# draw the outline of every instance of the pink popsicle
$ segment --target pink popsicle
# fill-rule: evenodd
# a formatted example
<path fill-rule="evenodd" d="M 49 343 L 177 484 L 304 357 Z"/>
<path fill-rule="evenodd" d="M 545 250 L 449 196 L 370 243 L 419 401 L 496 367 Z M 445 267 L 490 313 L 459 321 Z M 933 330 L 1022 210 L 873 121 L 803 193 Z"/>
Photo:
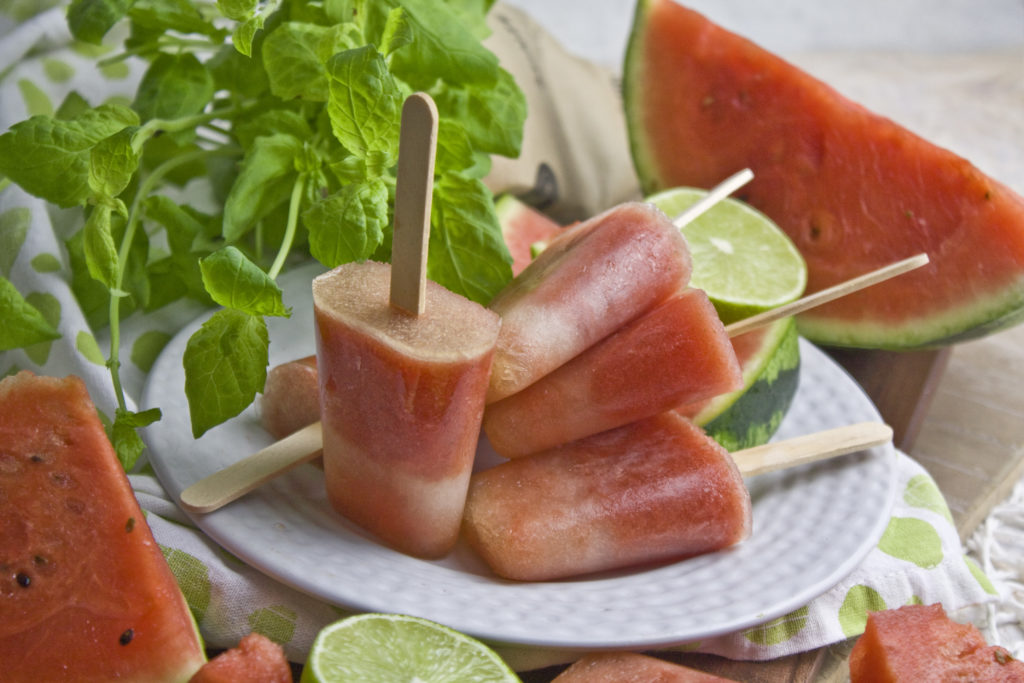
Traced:
<path fill-rule="evenodd" d="M 495 353 L 487 403 L 496 401 L 523 389 L 679 290 L 690 280 L 691 260 L 684 238 L 670 220 L 652 204 L 625 203 L 565 230 L 491 302 L 490 308 L 502 316 L 502 327 Z"/>
<path fill-rule="evenodd" d="M 703 291 L 687 287 L 521 391 L 486 407 L 482 426 L 496 452 L 508 458 L 520 457 L 685 405 L 741 388 L 742 375 L 735 351 L 714 308 Z"/>
<path fill-rule="evenodd" d="M 500 323 L 496 313 L 427 280 L 425 312 L 415 317 L 389 305 L 390 265 L 368 262 L 344 264 L 314 280 L 313 286 L 324 449 L 324 471 L 329 501 L 337 511 L 400 551 L 422 557 L 438 557 L 449 551 L 456 541 L 478 437 L 491 361 Z"/>
<path fill-rule="evenodd" d="M 265 430 L 278 440 L 320 419 L 319 385 L 316 356 L 312 355 L 274 366 L 268 373 L 261 402 L 261 423 Z"/>
<path fill-rule="evenodd" d="M 471 481 L 463 525 L 466 540 L 498 576 L 518 580 L 549 580 L 700 554 L 726 548 L 748 537 L 751 526 L 751 504 L 748 491 L 731 456 L 699 428 L 672 411 L 474 473 Z"/>

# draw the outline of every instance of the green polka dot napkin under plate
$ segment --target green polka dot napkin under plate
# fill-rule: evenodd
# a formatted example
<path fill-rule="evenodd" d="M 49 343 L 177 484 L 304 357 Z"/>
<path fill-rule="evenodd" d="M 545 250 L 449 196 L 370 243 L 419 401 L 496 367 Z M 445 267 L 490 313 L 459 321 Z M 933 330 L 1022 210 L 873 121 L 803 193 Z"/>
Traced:
<path fill-rule="evenodd" d="M 714 653 L 737 659 L 770 659 L 838 642 L 862 632 L 868 611 L 912 603 L 941 603 L 950 611 L 994 600 L 995 592 L 983 574 L 966 558 L 944 500 L 930 477 L 910 457 L 898 454 L 898 496 L 883 538 L 856 570 L 811 603 L 755 628 L 686 645 L 685 650 Z M 154 533 L 189 602 L 209 647 L 230 647 L 249 631 L 260 631 L 282 644 L 293 661 L 303 662 L 317 630 L 348 612 L 286 587 L 228 554 L 192 525 L 168 497 L 155 477 L 144 469 L 130 477 Z M 103 359 L 107 341 L 102 327 L 92 328 L 93 312 L 71 293 L 68 239 L 80 217 L 75 212 L 58 210 L 10 185 L 0 192 L 0 273 L 63 337 L 0 354 L 0 376 L 22 369 L 58 376 L 74 373 L 84 379 L 99 409 L 111 415 L 115 401 Z M 141 68 L 134 62 L 118 62 L 117 67 L 96 71 L 93 60 L 67 34 L 63 10 L 58 8 L 19 21 L 0 15 L 0 63 L 10 65 L 0 76 L 0 131 L 34 114 L 48 114 L 73 90 L 88 94 L 90 100 L 131 99 Z M 123 324 L 122 377 L 129 400 L 138 398 L 153 360 L 171 337 L 199 312 L 195 307 L 174 305 L 149 314 L 135 314 Z M 498 646 L 514 667 L 525 669 L 568 661 L 579 653 Z"/>

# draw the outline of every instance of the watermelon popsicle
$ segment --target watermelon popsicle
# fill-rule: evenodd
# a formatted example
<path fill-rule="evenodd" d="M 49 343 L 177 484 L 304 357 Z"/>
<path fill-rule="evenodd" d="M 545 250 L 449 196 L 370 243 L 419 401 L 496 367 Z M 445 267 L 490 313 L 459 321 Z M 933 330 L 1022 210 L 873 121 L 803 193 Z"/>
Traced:
<path fill-rule="evenodd" d="M 497 314 L 425 278 L 425 269 L 436 111 L 430 98 L 411 96 L 403 109 L 392 265 L 369 261 L 344 264 L 312 281 L 323 437 L 324 474 L 329 502 L 337 511 L 399 551 L 429 559 L 446 554 L 456 543 L 478 438 L 491 362 L 500 324 Z M 419 117 L 430 122 L 427 168 L 412 173 L 404 164 L 411 143 L 419 142 L 409 124 Z M 407 191 L 412 185 L 415 200 L 410 209 Z"/>
<path fill-rule="evenodd" d="M 743 380 L 736 354 L 722 323 L 704 291 L 687 287 L 519 392 L 487 406 L 482 425 L 494 450 L 506 458 L 520 457 L 681 406 L 740 389 Z"/>
<path fill-rule="evenodd" d="M 469 544 L 496 574 L 514 580 L 549 580 L 695 555 L 729 547 L 748 537 L 751 527 L 751 500 L 738 468 L 730 454 L 689 421 L 673 412 L 668 412 L 525 457 L 512 460 L 472 475 L 462 530 Z"/>
<path fill-rule="evenodd" d="M 502 327 L 495 354 L 487 402 L 492 403 L 521 390 L 677 292 L 688 283 L 692 266 L 686 242 L 672 222 L 653 205 L 634 202 L 620 205 L 565 230 L 543 252 L 491 301 L 490 308 L 502 317 Z"/>

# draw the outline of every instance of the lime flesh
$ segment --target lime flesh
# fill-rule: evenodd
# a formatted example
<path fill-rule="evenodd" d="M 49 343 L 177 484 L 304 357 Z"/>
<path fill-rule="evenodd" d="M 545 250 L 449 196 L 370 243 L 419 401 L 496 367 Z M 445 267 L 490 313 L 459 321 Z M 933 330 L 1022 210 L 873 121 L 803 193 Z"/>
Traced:
<path fill-rule="evenodd" d="M 743 202 L 726 198 L 681 229 L 692 253 L 693 271 L 690 284 L 705 291 L 726 324 L 796 300 L 802 295 L 807 281 L 806 264 L 790 238 L 766 216 Z M 672 219 L 708 194 L 705 190 L 694 188 L 672 188 L 647 198 Z"/>
<path fill-rule="evenodd" d="M 478 640 L 426 619 L 403 615 L 368 613 L 346 618 L 324 627 L 315 639 L 301 678 L 302 683 L 472 683 L 477 682 L 518 683 L 519 678 L 495 652 Z"/>

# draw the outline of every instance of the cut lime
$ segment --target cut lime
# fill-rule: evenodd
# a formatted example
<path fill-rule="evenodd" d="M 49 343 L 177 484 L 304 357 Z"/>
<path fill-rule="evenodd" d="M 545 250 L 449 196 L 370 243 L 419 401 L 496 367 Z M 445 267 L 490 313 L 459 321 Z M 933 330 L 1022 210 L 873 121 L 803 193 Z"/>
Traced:
<path fill-rule="evenodd" d="M 807 279 L 806 265 L 798 250 L 785 233 L 768 217 L 743 202 L 730 198 L 721 201 L 682 229 L 692 254 L 693 272 L 690 284 L 705 291 L 726 324 L 796 300 L 803 294 Z M 694 188 L 672 188 L 647 198 L 673 219 L 707 194 L 705 190 Z"/>
<path fill-rule="evenodd" d="M 315 639 L 301 678 L 301 683 L 394 683 L 519 682 L 519 678 L 495 652 L 479 641 L 429 620 L 405 615 L 366 613 L 340 620 L 323 628 Z"/>

